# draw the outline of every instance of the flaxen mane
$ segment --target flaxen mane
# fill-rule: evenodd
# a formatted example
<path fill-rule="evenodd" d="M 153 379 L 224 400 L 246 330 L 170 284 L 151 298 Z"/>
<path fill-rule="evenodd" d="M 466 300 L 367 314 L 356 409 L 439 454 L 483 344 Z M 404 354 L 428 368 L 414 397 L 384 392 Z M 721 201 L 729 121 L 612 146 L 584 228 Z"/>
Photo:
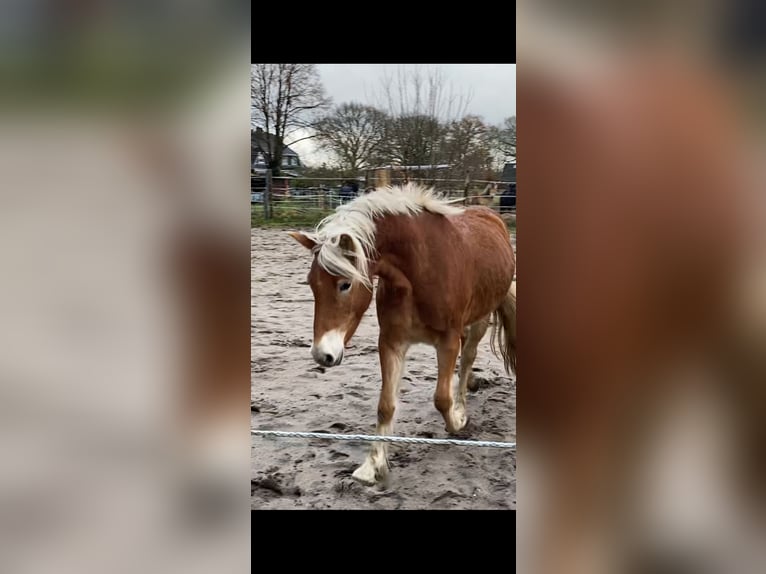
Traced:
<path fill-rule="evenodd" d="M 414 184 L 407 184 L 403 186 L 385 187 L 361 196 L 349 203 L 339 206 L 334 213 L 322 220 L 312 234 L 307 234 L 316 244 L 315 251 L 319 265 L 330 274 L 345 277 L 363 284 L 368 288 L 372 289 L 372 282 L 368 272 L 368 257 L 374 252 L 375 238 L 375 218 L 387 215 L 415 215 L 423 211 L 444 215 L 456 215 L 463 212 L 462 208 L 451 205 L 431 189 Z"/>

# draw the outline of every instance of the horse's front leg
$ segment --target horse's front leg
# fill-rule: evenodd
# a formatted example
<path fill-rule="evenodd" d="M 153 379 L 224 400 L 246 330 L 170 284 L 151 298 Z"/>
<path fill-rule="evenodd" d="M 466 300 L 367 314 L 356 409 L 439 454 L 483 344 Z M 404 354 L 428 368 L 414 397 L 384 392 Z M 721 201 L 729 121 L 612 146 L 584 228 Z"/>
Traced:
<path fill-rule="evenodd" d="M 379 341 L 379 353 L 382 378 L 382 386 L 378 406 L 378 421 L 376 431 L 378 435 L 389 435 L 392 431 L 397 398 L 408 346 L 401 343 L 392 343 L 381 334 Z M 355 470 L 352 476 L 361 483 L 372 485 L 383 477 L 388 468 L 387 451 L 387 443 L 381 442 L 374 442 L 363 464 Z"/>
<path fill-rule="evenodd" d="M 447 432 L 454 434 L 464 428 L 467 422 L 467 416 L 464 402 L 455 402 L 453 392 L 453 377 L 456 364 L 461 345 L 461 332 L 449 332 L 436 344 L 438 365 L 438 379 L 436 391 L 434 397 L 434 403 L 437 409 L 443 416 Z"/>

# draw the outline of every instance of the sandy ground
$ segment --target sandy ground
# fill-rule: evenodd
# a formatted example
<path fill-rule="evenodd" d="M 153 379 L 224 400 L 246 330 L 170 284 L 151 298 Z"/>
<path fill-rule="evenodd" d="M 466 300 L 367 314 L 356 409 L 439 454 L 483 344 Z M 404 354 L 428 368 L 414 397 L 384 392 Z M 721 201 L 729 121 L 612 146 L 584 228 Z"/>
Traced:
<path fill-rule="evenodd" d="M 251 237 L 251 367 L 252 427 L 257 429 L 374 434 L 380 382 L 377 348 L 378 327 L 374 301 L 361 324 L 341 366 L 322 370 L 311 358 L 313 298 L 306 280 L 311 255 L 282 230 L 253 229 Z M 351 473 L 364 459 L 371 443 L 253 436 L 251 464 L 252 509 L 516 509 L 516 456 L 514 450 L 457 446 L 390 444 L 391 470 L 386 484 L 365 488 L 351 479 Z M 460 438 L 479 440 L 516 441 L 516 382 L 505 374 L 501 361 L 490 352 L 488 334 L 480 345 L 474 371 L 482 386 L 468 397 L 469 424 Z M 418 437 L 447 437 L 443 421 L 433 404 L 437 367 L 435 349 L 425 346 L 413 346 L 409 352 L 394 429 L 396 435 Z"/>

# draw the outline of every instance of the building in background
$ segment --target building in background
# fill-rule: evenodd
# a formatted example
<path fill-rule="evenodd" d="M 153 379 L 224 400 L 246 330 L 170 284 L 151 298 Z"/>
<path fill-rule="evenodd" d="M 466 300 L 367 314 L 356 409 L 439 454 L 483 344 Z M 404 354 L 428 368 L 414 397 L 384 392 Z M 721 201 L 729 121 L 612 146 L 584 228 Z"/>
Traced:
<path fill-rule="evenodd" d="M 265 133 L 261 127 L 251 131 L 251 199 L 258 200 L 258 194 L 262 193 L 266 185 L 266 177 L 268 166 L 269 149 L 273 148 L 275 135 Z M 272 177 L 272 193 L 277 196 L 289 194 L 291 180 L 300 176 L 304 167 L 298 154 L 288 146 L 284 146 L 281 167 L 280 175 Z"/>

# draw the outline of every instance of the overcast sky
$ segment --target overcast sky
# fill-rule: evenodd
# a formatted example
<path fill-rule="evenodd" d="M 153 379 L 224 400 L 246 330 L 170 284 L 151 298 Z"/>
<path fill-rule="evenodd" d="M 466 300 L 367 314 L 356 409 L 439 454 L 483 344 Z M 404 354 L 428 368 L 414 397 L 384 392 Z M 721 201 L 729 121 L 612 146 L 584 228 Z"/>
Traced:
<path fill-rule="evenodd" d="M 455 94 L 472 94 L 471 99 L 467 107 L 467 113 L 482 116 L 489 124 L 500 124 L 505 118 L 516 114 L 516 66 L 512 64 L 441 64 L 422 67 L 425 72 L 430 67 L 437 68 L 443 74 L 445 81 Z M 391 77 L 401 65 L 365 64 L 323 64 L 317 66 L 324 88 L 335 104 L 352 101 L 374 105 L 376 97 L 380 94 L 382 80 L 387 73 Z M 295 143 L 294 150 L 301 155 L 304 162 L 315 164 L 325 160 L 324 154 L 316 151 L 311 139 Z M 413 69 L 409 64 L 405 69 Z"/>

